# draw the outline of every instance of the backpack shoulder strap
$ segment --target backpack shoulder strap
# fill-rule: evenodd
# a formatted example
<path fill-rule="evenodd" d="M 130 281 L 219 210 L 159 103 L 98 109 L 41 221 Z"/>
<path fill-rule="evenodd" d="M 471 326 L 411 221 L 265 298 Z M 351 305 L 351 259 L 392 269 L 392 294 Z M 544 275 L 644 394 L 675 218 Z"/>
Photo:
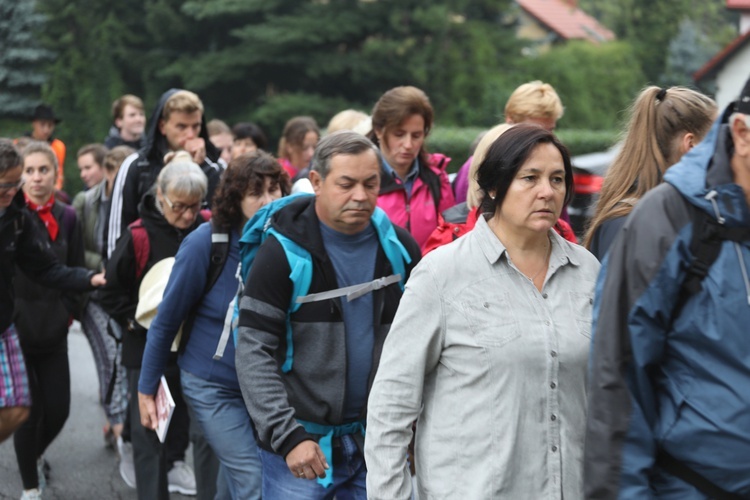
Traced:
<path fill-rule="evenodd" d="M 297 298 L 306 295 L 309 291 L 312 279 L 312 270 L 313 266 L 311 254 L 295 242 L 277 231 L 270 226 L 265 232 L 265 234 L 271 234 L 278 240 L 285 252 L 286 257 L 290 267 L 290 273 L 289 277 L 293 285 L 292 295 L 286 317 L 286 341 L 287 349 L 284 363 L 281 368 L 282 372 L 287 373 L 292 370 L 294 349 L 293 344 L 293 334 L 291 324 L 291 314 L 295 312 L 300 308 L 301 304 L 297 302 Z"/>
<path fill-rule="evenodd" d="M 727 241 L 740 242 L 750 240 L 750 228 L 738 227 L 727 227 L 713 218 L 704 211 L 693 207 L 693 225 L 690 246 L 690 251 L 693 256 L 680 289 L 677 304 L 672 315 L 672 319 L 676 318 L 685 304 L 691 296 L 699 292 L 702 288 L 702 283 L 708 274 L 711 267 L 718 257 L 723 243 Z"/>
<path fill-rule="evenodd" d="M 138 219 L 128 226 L 131 232 L 135 254 L 136 264 L 135 276 L 138 281 L 143 274 L 150 254 L 150 243 L 147 231 L 141 219 Z"/>
<path fill-rule="evenodd" d="M 194 325 L 199 304 L 216 283 L 221 275 L 227 262 L 230 248 L 230 237 L 229 230 L 218 226 L 213 220 L 209 220 L 211 231 L 211 248 L 209 264 L 207 271 L 207 279 L 200 301 L 193 307 L 183 323 L 178 345 L 178 352 L 182 353 L 186 347 Z"/>
<path fill-rule="evenodd" d="M 400 274 L 401 278 L 399 285 L 403 292 L 406 279 L 405 265 L 412 262 L 411 257 L 401 241 L 399 240 L 392 223 L 383 210 L 377 206 L 371 217 L 371 221 L 376 230 L 382 248 L 391 265 L 394 274 Z"/>
<path fill-rule="evenodd" d="M 61 216 L 61 220 L 62 224 L 65 228 L 68 241 L 72 239 L 73 232 L 75 228 L 75 224 L 77 216 L 74 208 L 70 205 L 63 205 L 63 210 Z"/>
<path fill-rule="evenodd" d="M 214 222 L 209 222 L 211 226 L 211 253 L 208 271 L 208 277 L 204 291 L 207 293 L 215 284 L 222 273 L 228 258 L 230 243 L 230 234 L 227 228 L 218 227 Z"/>

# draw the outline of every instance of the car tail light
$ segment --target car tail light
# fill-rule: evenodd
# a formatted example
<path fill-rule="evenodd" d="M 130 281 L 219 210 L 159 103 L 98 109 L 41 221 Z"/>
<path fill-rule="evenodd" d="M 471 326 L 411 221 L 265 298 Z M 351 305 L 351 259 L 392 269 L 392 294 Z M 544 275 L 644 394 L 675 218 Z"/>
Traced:
<path fill-rule="evenodd" d="M 587 173 L 574 173 L 573 177 L 574 181 L 574 192 L 577 194 L 596 194 L 600 192 L 604 179 L 603 177 Z"/>

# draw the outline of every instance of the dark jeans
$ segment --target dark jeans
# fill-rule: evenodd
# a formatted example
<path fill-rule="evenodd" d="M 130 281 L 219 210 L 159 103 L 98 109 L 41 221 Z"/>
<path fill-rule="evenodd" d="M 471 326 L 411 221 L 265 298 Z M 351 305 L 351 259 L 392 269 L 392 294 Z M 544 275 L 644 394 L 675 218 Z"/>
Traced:
<path fill-rule="evenodd" d="M 32 401 L 29 418 L 14 434 L 14 446 L 24 489 L 38 488 L 37 458 L 41 456 L 63 427 L 68 417 L 70 408 L 70 376 L 67 349 L 67 343 L 63 342 L 58 349 L 50 353 L 25 355 L 26 364 Z"/>
<path fill-rule="evenodd" d="M 186 449 L 189 443 L 189 419 L 186 405 L 182 397 L 179 369 L 176 364 L 170 361 L 164 374 L 176 405 L 169 427 L 164 445 L 159 440 L 155 432 L 142 426 L 138 404 L 138 382 L 140 375 L 140 369 L 128 369 L 128 377 L 130 397 L 129 411 L 130 415 L 130 430 L 134 461 L 138 498 L 142 500 L 150 500 L 154 499 L 169 500 L 167 474 L 175 461 L 184 461 Z"/>

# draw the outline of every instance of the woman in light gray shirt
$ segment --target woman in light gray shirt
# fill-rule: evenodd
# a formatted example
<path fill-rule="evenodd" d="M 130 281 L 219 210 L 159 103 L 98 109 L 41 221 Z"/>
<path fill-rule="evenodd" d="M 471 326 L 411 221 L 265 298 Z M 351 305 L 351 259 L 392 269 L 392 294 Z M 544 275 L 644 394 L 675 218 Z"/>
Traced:
<path fill-rule="evenodd" d="M 368 497 L 378 499 L 408 499 L 412 491 L 406 459 L 414 420 L 418 420 L 415 456 L 419 499 L 487 499 L 491 498 L 536 499 L 582 499 L 582 458 L 586 411 L 586 371 L 590 340 L 593 291 L 600 264 L 588 251 L 561 238 L 552 228 L 572 193 L 572 172 L 568 151 L 552 134 L 537 126 L 518 124 L 506 132 L 491 145 L 477 175 L 484 198 L 481 216 L 472 232 L 426 256 L 412 274 L 385 345 L 369 399 L 366 447 Z"/>

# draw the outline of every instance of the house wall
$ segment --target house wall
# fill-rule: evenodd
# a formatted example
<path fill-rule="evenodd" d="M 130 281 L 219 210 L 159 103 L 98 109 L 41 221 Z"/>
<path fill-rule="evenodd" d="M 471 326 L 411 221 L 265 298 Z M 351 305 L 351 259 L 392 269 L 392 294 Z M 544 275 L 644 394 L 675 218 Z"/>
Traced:
<path fill-rule="evenodd" d="M 745 46 L 734 54 L 732 58 L 728 60 L 721 70 L 717 73 L 716 80 L 717 91 L 716 92 L 716 100 L 720 110 L 722 110 L 731 102 L 737 98 L 750 74 L 750 44 L 745 44 Z"/>
<path fill-rule="evenodd" d="M 549 36 L 549 31 L 544 26 L 531 16 L 524 11 L 522 11 L 518 17 L 518 26 L 516 34 L 518 38 L 534 41 L 543 41 Z"/>

